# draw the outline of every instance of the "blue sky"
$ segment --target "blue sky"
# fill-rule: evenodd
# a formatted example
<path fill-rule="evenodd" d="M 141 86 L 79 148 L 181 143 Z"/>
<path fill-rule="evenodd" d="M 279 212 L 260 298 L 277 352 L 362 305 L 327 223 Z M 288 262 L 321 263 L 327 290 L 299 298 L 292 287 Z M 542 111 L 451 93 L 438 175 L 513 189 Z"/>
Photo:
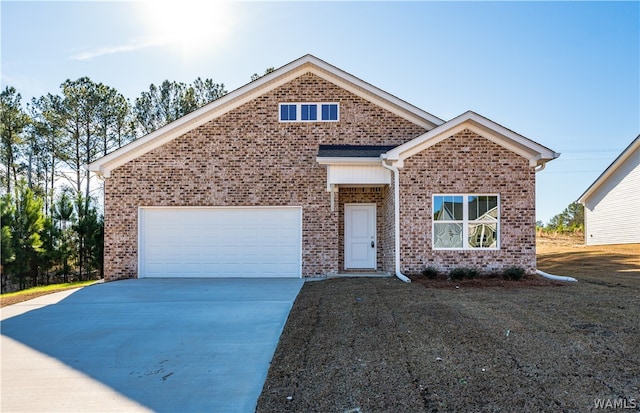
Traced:
<path fill-rule="evenodd" d="M 190 0 L 134 2 L 44 2 L 1 1 L 1 84 L 14 86 L 26 100 L 48 93 L 59 93 L 62 81 L 86 76 L 115 88 L 132 101 L 152 83 L 158 84 L 166 79 L 191 83 L 196 77 L 211 78 L 231 91 L 250 81 L 251 74 L 284 65 L 308 52 L 446 121 L 470 109 L 563 154 L 537 175 L 537 218 L 546 222 L 578 197 L 640 132 L 640 2 L 203 2 Z"/>

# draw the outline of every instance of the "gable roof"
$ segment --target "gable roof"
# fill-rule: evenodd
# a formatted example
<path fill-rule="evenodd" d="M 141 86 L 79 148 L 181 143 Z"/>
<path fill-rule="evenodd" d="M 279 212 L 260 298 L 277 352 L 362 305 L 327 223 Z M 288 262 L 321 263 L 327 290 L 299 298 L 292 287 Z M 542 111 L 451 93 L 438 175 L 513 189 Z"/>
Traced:
<path fill-rule="evenodd" d="M 112 170 L 218 117 L 306 73 L 312 73 L 360 97 L 428 130 L 442 124 L 444 121 L 342 70 L 308 54 L 256 80 L 251 82 L 151 133 L 140 138 L 117 150 L 87 165 L 87 169 L 108 178 Z"/>
<path fill-rule="evenodd" d="M 512 131 L 472 111 L 468 111 L 455 118 L 389 151 L 383 158 L 401 163 L 413 155 L 420 152 L 429 147 L 434 145 L 463 130 L 468 129 L 491 141 L 528 159 L 532 167 L 543 166 L 547 162 L 561 155 L 544 146 Z"/>
<path fill-rule="evenodd" d="M 603 184 L 608 180 L 608 178 L 616 172 L 634 152 L 640 148 L 640 136 L 639 134 L 606 169 L 603 172 L 587 189 L 579 198 L 578 202 L 584 204 L 589 196 L 590 196 Z"/>

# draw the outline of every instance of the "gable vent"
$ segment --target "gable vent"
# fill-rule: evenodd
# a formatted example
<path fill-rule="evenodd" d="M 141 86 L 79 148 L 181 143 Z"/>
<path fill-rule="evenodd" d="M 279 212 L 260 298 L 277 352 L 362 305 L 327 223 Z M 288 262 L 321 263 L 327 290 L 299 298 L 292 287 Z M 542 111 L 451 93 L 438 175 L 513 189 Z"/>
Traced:
<path fill-rule="evenodd" d="M 340 193 L 351 194 L 365 194 L 378 193 L 382 193 L 382 187 L 339 187 L 339 191 Z"/>

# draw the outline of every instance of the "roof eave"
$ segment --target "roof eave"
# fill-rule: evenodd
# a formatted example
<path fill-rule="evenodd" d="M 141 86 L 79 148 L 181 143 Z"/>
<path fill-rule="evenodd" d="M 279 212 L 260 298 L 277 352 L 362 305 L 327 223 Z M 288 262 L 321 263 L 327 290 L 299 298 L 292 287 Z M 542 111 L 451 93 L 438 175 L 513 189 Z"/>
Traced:
<path fill-rule="evenodd" d="M 616 172 L 616 171 L 631 155 L 636 149 L 640 148 L 640 135 L 638 135 L 598 177 L 576 201 L 584 205 L 589 197 L 612 175 Z"/>
<path fill-rule="evenodd" d="M 445 122 L 444 121 L 354 76 L 311 55 L 308 54 L 287 64 L 237 89 L 191 113 L 87 165 L 88 169 L 106 177 L 110 176 L 110 171 L 166 143 L 187 132 L 232 110 L 249 101 L 294 79 L 307 72 L 313 73 L 328 81 L 335 83 L 349 91 L 374 103 L 428 130 Z"/>
<path fill-rule="evenodd" d="M 469 129 L 490 140 L 528 159 L 533 166 L 540 165 L 557 158 L 560 154 L 506 128 L 472 111 L 468 111 L 447 122 L 404 144 L 397 147 L 386 154 L 386 159 L 401 161 L 465 129 Z"/>
<path fill-rule="evenodd" d="M 429 123 L 420 126 L 425 126 L 429 129 L 445 123 L 445 121 L 411 104 L 348 73 L 322 60 L 308 54 L 306 57 L 310 58 L 316 67 L 323 70 L 327 75 L 336 76 L 338 81 L 347 81 L 353 85 L 353 88 L 344 87 L 348 90 L 360 96 L 364 90 L 371 98 L 385 100 L 394 106 L 407 114 L 421 118 Z"/>
<path fill-rule="evenodd" d="M 343 165 L 380 165 L 381 161 L 380 157 L 316 157 L 317 163 L 321 165 L 334 165 L 338 164 Z"/>

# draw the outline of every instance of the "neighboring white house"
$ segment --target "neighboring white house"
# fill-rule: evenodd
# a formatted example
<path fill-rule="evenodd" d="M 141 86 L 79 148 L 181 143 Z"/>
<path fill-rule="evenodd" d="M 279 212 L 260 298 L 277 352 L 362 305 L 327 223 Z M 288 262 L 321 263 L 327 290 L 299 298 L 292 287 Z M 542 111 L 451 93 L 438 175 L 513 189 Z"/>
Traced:
<path fill-rule="evenodd" d="M 631 143 L 579 198 L 578 202 L 584 205 L 585 233 L 585 245 L 640 243 L 640 134 Z"/>

